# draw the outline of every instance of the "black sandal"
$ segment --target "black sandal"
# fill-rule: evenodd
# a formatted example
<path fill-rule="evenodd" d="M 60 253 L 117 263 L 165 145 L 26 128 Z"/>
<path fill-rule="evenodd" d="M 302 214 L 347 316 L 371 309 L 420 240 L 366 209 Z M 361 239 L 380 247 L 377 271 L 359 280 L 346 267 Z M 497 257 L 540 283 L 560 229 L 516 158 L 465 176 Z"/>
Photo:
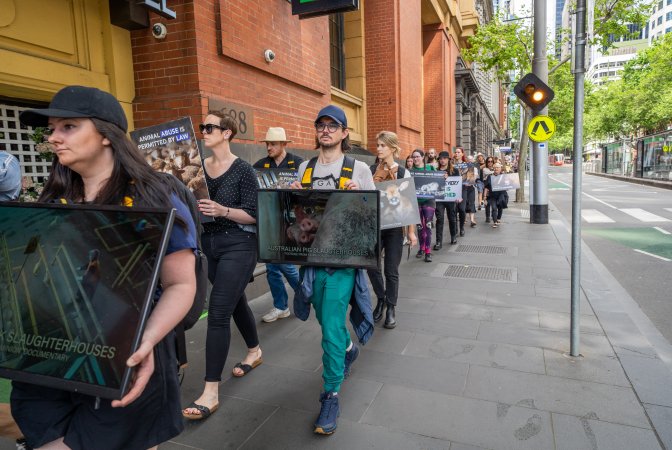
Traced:
<path fill-rule="evenodd" d="M 239 368 L 243 373 L 239 375 L 236 372 L 232 371 L 233 376 L 236 377 L 242 377 L 246 375 L 252 370 L 258 366 L 263 362 L 262 358 L 261 357 L 256 360 L 250 365 L 248 364 L 244 364 L 241 362 L 237 363 L 234 367 L 234 369 Z"/>
<path fill-rule="evenodd" d="M 192 402 L 191 404 L 182 410 L 182 414 L 186 419 L 193 420 L 203 420 L 207 418 L 218 409 L 219 403 L 216 404 L 211 408 L 201 405 Z M 185 413 L 186 409 L 195 409 L 199 411 L 199 414 Z"/>

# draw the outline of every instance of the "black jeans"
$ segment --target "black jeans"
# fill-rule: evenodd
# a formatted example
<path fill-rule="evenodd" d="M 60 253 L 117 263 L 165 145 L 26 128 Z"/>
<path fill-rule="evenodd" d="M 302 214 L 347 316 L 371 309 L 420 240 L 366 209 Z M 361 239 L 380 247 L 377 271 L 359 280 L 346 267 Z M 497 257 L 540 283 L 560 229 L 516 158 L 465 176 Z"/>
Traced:
<path fill-rule="evenodd" d="M 486 201 L 485 205 L 485 209 L 486 219 L 490 219 L 492 215 L 491 211 L 492 212 L 495 207 L 493 205 L 494 201 L 495 201 L 493 197 L 492 192 L 489 192 L 488 196 L 484 200 Z"/>
<path fill-rule="evenodd" d="M 450 236 L 452 241 L 458 234 L 457 219 L 457 203 L 453 202 L 436 202 L 436 209 L 435 213 L 437 221 L 436 226 L 436 239 L 437 243 L 443 243 L 443 228 L 445 220 L 444 215 L 444 211 L 446 211 L 448 219 Z"/>
<path fill-rule="evenodd" d="M 378 299 L 386 299 L 387 304 L 396 306 L 397 302 L 399 283 L 399 274 L 398 269 L 401 261 L 403 250 L 403 227 L 381 230 L 381 252 L 384 248 L 384 267 L 385 283 L 383 283 L 383 277 L 380 270 L 368 270 L 368 275 L 375 293 Z"/>
<path fill-rule="evenodd" d="M 498 221 L 502 219 L 503 208 L 500 208 L 497 202 L 500 201 L 500 197 L 504 194 L 498 193 L 497 194 L 491 195 L 490 198 L 490 203 L 492 204 L 491 209 L 492 207 L 492 217 L 493 221 L 496 220 Z"/>
<path fill-rule="evenodd" d="M 255 234 L 236 229 L 203 234 L 202 239 L 203 250 L 208 259 L 208 274 L 212 287 L 208 308 L 208 322 L 206 340 L 206 365 L 205 382 L 221 381 L 221 374 L 227 358 L 230 344 L 230 325 L 232 316 L 248 348 L 253 348 L 259 344 L 254 316 L 248 304 L 244 291 L 253 274 L 257 257 L 257 240 Z"/>

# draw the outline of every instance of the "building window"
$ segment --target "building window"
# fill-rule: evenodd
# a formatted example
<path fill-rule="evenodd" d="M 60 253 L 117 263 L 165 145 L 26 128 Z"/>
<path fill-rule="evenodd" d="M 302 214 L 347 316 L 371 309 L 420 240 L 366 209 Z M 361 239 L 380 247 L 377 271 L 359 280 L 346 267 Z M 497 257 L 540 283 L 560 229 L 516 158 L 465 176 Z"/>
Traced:
<path fill-rule="evenodd" d="M 345 91 L 345 67 L 344 44 L 344 24 L 343 13 L 338 14 L 333 14 L 329 16 L 330 34 L 330 52 L 331 80 L 332 86 Z"/>
<path fill-rule="evenodd" d="M 654 29 L 655 27 L 655 20 L 652 20 L 651 25 L 651 29 Z"/>
<path fill-rule="evenodd" d="M 672 20 L 672 11 L 668 12 L 667 11 L 666 17 L 666 21 L 668 21 Z"/>
<path fill-rule="evenodd" d="M 657 21 L 657 25 L 662 25 L 663 17 L 662 15 L 658 17 Z"/>
<path fill-rule="evenodd" d="M 658 4 L 658 10 L 664 9 L 663 8 L 663 0 L 660 0 Z"/>
<path fill-rule="evenodd" d="M 672 32 L 672 27 L 668 27 L 667 29 L 666 27 L 665 33 L 669 33 Z"/>

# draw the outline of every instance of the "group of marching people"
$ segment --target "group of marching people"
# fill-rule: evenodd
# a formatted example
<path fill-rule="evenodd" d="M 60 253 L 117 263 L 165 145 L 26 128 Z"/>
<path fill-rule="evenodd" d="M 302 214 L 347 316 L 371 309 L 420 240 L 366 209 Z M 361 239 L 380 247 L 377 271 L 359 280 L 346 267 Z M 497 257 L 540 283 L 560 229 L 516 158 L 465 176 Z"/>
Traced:
<path fill-rule="evenodd" d="M 263 363 L 256 322 L 244 292 L 257 263 L 256 202 L 257 179 L 254 167 L 232 153 L 230 145 L 238 130 L 230 116 L 210 110 L 199 127 L 206 145 L 213 153 L 202 162 L 211 199 L 198 200 L 198 211 L 214 220 L 202 225 L 201 246 L 208 259 L 208 276 L 212 285 L 208 306 L 203 393 L 185 408 L 181 406 L 173 330 L 187 312 L 196 293 L 195 262 L 199 229 L 186 206 L 145 161 L 127 135 L 128 125 L 123 109 L 112 95 L 94 88 L 70 85 L 57 93 L 48 108 L 27 110 L 20 115 L 24 125 L 45 127 L 55 155 L 50 176 L 38 202 L 52 202 L 65 198 L 77 204 L 124 205 L 124 194 L 132 184 L 138 206 L 176 208 L 178 217 L 160 273 L 161 289 L 140 340 L 139 347 L 126 363 L 135 370 L 130 390 L 123 398 L 111 401 L 18 381 L 13 382 L 11 412 L 30 446 L 67 449 L 111 448 L 151 449 L 181 433 L 185 420 L 204 420 L 219 408 L 219 388 L 231 341 L 231 317 L 242 336 L 248 351 L 232 370 L 233 377 L 243 377 Z M 287 139 L 283 128 L 270 128 L 264 141 L 269 155 L 256 163 L 255 167 L 284 167 L 296 169 L 298 178 L 291 187 L 295 189 L 376 189 L 375 183 L 410 177 L 417 171 L 445 171 L 447 176 L 463 176 L 462 202 L 418 201 L 421 224 L 382 230 L 383 271 L 346 268 L 302 267 L 300 276 L 294 265 L 267 265 L 267 275 L 274 301 L 273 308 L 261 318 L 266 323 L 290 316 L 283 274 L 295 292 L 294 314 L 305 321 L 313 308 L 322 331 L 323 391 L 320 396 L 320 411 L 313 425 L 314 433 L 329 435 L 335 432 L 340 411 L 339 392 L 360 352 L 345 324 L 348 312 L 360 345 L 370 340 L 375 323 L 384 319 L 384 328 L 395 329 L 400 265 L 404 244 L 419 245 L 418 256 L 431 263 L 432 223 L 436 217 L 437 236 L 434 251 L 442 247 L 445 210 L 448 218 L 451 243 L 464 234 L 467 216 L 471 227 L 476 227 L 475 212 L 486 208 L 486 221 L 498 227 L 502 214 L 502 193 L 493 192 L 490 179 L 503 171 L 501 164 L 480 155 L 472 165 L 459 147 L 452 153 L 414 150 L 405 166 L 396 162 L 402 152 L 396 134 L 384 131 L 377 135 L 377 163 L 370 166 L 344 154 L 351 148 L 346 115 L 340 107 L 328 106 L 319 111 L 314 123 L 317 155 L 308 162 L 286 152 Z M 371 282 L 376 300 L 373 308 L 367 281 Z M 348 164 L 352 169 L 347 177 L 342 169 Z"/>
<path fill-rule="evenodd" d="M 508 204 L 508 192 L 492 190 L 492 177 L 511 172 L 511 161 L 508 155 L 502 158 L 490 156 L 486 157 L 480 153 L 475 157 L 472 155 L 466 156 L 462 147 L 456 147 L 452 155 L 447 151 L 442 151 L 437 155 L 435 149 L 431 148 L 426 153 L 421 149 L 416 149 L 407 157 L 405 167 L 412 172 L 433 171 L 444 171 L 447 176 L 462 176 L 462 198 L 454 202 L 444 202 L 431 199 L 418 199 L 418 204 L 421 222 L 418 226 L 419 248 L 415 257 L 424 258 L 424 262 L 432 262 L 432 249 L 438 251 L 443 247 L 444 227 L 446 216 L 449 226 L 450 244 L 456 244 L 458 235 L 464 237 L 468 218 L 471 229 L 477 227 L 476 212 L 485 209 L 485 223 L 492 223 L 492 228 L 498 228 L 501 224 L 502 215 Z M 432 229 L 436 218 L 436 234 L 435 243 L 432 248 Z"/>

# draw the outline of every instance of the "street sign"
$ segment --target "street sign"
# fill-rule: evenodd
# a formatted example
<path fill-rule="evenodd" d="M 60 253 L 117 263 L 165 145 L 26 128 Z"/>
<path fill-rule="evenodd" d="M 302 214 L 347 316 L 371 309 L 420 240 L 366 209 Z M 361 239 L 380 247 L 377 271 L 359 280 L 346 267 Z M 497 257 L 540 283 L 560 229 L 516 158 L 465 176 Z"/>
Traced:
<path fill-rule="evenodd" d="M 556 126 L 554 122 L 549 116 L 540 115 L 533 118 L 528 125 L 528 135 L 530 139 L 536 142 L 543 142 L 548 140 L 552 137 L 556 130 Z"/>

